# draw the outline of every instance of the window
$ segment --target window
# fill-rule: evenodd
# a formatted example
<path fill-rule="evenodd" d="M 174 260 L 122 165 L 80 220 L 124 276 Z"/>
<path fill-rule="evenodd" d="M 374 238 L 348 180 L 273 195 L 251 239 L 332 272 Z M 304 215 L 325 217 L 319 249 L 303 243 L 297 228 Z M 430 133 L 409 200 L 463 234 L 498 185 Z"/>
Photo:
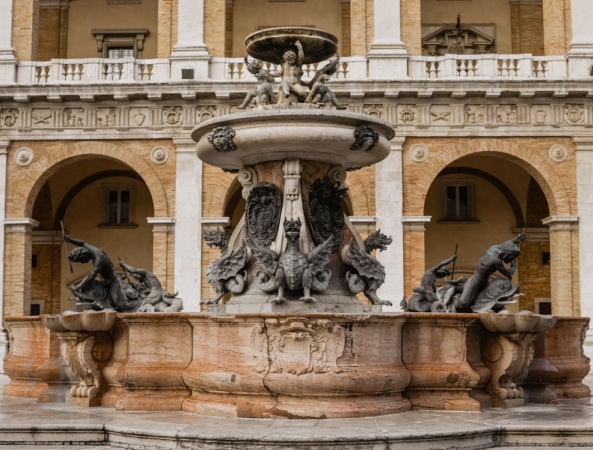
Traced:
<path fill-rule="evenodd" d="M 550 252 L 542 252 L 541 257 L 542 255 L 542 265 L 549 265 L 551 264 L 550 257 Z"/>
<path fill-rule="evenodd" d="M 441 184 L 442 200 L 442 220 L 447 221 L 474 221 L 474 180 L 443 179 Z"/>
<path fill-rule="evenodd" d="M 103 221 L 100 226 L 112 227 L 116 226 L 127 227 L 131 226 L 135 228 L 134 219 L 134 212 L 135 190 L 134 185 L 129 184 L 125 185 L 105 184 L 103 187 L 104 208 L 103 209 Z"/>
<path fill-rule="evenodd" d="M 116 47 L 112 48 L 108 48 L 108 58 L 112 59 L 127 58 L 134 57 L 134 48 L 132 47 Z"/>
<path fill-rule="evenodd" d="M 551 299 L 549 298 L 534 298 L 534 307 L 535 305 L 534 311 L 538 314 L 551 315 L 552 313 L 552 308 Z"/>
<path fill-rule="evenodd" d="M 38 316 L 42 314 L 43 314 L 44 306 L 44 300 L 32 300 L 30 304 L 30 316 Z"/>
<path fill-rule="evenodd" d="M 32 257 L 32 268 L 37 268 L 38 266 L 38 256 L 37 254 L 33 254 Z"/>

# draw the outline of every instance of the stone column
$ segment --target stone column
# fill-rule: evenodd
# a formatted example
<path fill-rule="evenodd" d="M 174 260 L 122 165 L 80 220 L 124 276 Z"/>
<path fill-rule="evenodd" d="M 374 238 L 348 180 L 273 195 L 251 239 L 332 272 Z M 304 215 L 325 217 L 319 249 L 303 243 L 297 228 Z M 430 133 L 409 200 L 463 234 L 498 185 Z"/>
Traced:
<path fill-rule="evenodd" d="M 174 142 L 177 148 L 176 185 L 175 253 L 174 263 L 175 283 L 175 290 L 179 292 L 179 297 L 184 300 L 184 311 L 189 312 L 199 312 L 201 296 L 201 259 L 202 248 L 201 229 L 202 207 L 202 161 L 198 159 L 195 150 L 196 143 L 190 138 L 174 138 Z"/>
<path fill-rule="evenodd" d="M 0 11 L 3 11 L 0 15 L 0 83 L 15 83 L 16 68 L 17 62 L 12 43 L 13 2 L 13 0 L 0 0 Z"/>
<path fill-rule="evenodd" d="M 38 226 L 39 222 L 29 218 L 8 218 L 4 220 L 5 230 L 5 244 L 4 253 L 5 257 L 3 287 L 3 310 L 5 316 L 12 315 L 22 316 L 30 314 L 31 286 L 31 263 L 32 241 L 32 229 Z"/>
<path fill-rule="evenodd" d="M 185 74 L 186 79 L 209 79 L 209 66 L 210 56 L 204 42 L 204 0 L 178 0 L 178 40 L 170 57 L 171 63 L 171 79 L 182 79 L 182 69 L 193 69 L 193 78 L 187 70 Z"/>
<path fill-rule="evenodd" d="M 174 238 L 175 218 L 167 217 L 147 217 L 147 222 L 153 225 L 153 267 L 152 271 L 159 279 L 165 289 L 172 293 L 174 292 L 173 267 L 173 249 L 171 248 L 174 243 Z"/>
<path fill-rule="evenodd" d="M 424 225 L 431 221 L 431 216 L 404 216 L 402 219 L 403 226 L 404 280 L 404 294 L 408 299 L 412 292 L 412 288 L 419 286 L 422 278 L 426 270 L 425 265 L 425 229 Z"/>
<path fill-rule="evenodd" d="M 551 293 L 552 313 L 559 316 L 579 316 L 581 312 L 579 300 L 578 271 L 578 226 L 579 218 L 574 216 L 552 216 L 542 220 L 543 224 L 549 226 L 550 234 Z"/>
<path fill-rule="evenodd" d="M 5 216 L 6 194 L 6 176 L 7 172 L 6 168 L 7 158 L 7 149 L 10 143 L 8 140 L 0 140 L 0 220 L 4 221 Z M 3 366 L 3 358 L 7 355 L 8 349 L 8 340 L 2 324 L 4 315 L 3 288 L 0 291 L 0 373 L 4 373 Z M 0 268 L 4 268 L 4 227 L 0 227 Z M 4 287 L 4 270 L 0 270 L 0 287 Z"/>
<path fill-rule="evenodd" d="M 403 222 L 402 224 L 403 209 L 402 158 L 403 145 L 405 138 L 397 137 L 391 140 L 391 152 L 388 158 L 376 165 L 376 196 L 377 228 L 384 234 L 392 237 L 393 241 L 386 251 L 377 252 L 377 257 L 386 269 L 386 281 L 379 291 L 379 298 L 393 302 L 393 307 L 384 307 L 384 311 L 400 311 L 399 303 L 404 294 Z"/>
<path fill-rule="evenodd" d="M 591 67 L 593 63 L 593 28 L 591 25 L 591 19 L 593 16 L 593 2 L 590 0 L 571 0 L 571 13 L 569 18 L 572 30 L 572 39 L 570 43 L 568 54 L 569 68 L 569 76 L 574 77 L 590 77 L 591 73 Z"/>
<path fill-rule="evenodd" d="M 581 308 L 580 315 L 586 317 L 593 317 L 593 202 L 593 137 L 575 136 L 574 141 L 576 145 L 576 156 L 577 196 L 579 219 L 579 256 Z M 593 344 L 593 328 L 591 332 L 591 341 Z"/>
<path fill-rule="evenodd" d="M 409 55 L 406 51 L 404 44 L 401 40 L 401 12 L 400 0 L 374 0 L 374 37 L 370 51 L 367 55 L 369 62 L 369 76 L 376 78 L 407 78 L 407 59 Z"/>

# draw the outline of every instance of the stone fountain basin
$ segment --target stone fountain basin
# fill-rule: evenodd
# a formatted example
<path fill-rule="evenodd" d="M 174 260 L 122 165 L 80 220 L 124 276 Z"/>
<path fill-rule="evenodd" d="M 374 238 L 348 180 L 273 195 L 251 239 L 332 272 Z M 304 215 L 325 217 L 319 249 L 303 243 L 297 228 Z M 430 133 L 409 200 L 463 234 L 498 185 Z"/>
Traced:
<path fill-rule="evenodd" d="M 198 157 L 208 164 L 228 170 L 238 170 L 245 166 L 272 161 L 295 159 L 324 162 L 348 169 L 356 169 L 378 163 L 389 155 L 391 148 L 389 141 L 394 137 L 394 128 L 387 122 L 371 116 L 343 111 L 310 109 L 306 110 L 288 109 L 284 110 L 263 110 L 228 115 L 211 119 L 200 124 L 193 129 L 192 138 L 198 143 L 196 149 Z M 236 133 L 233 141 L 236 146 L 236 151 L 218 152 L 207 139 L 215 127 L 231 127 Z M 355 141 L 354 132 L 359 125 L 368 125 L 379 134 L 379 139 L 370 151 L 364 152 L 349 150 Z"/>
<path fill-rule="evenodd" d="M 59 332 L 72 331 L 76 332 L 85 331 L 107 331 L 113 327 L 117 318 L 117 314 L 114 310 L 94 311 L 88 310 L 81 313 L 71 312 L 66 312 L 61 314 L 41 315 L 41 321 L 45 327 L 53 331 Z"/>
<path fill-rule="evenodd" d="M 517 314 L 499 313 L 495 313 L 490 310 L 480 315 L 480 320 L 483 326 L 490 332 L 513 333 L 539 333 L 544 332 L 553 327 L 557 321 L 557 317 L 553 316 L 539 315 L 526 312 Z"/>

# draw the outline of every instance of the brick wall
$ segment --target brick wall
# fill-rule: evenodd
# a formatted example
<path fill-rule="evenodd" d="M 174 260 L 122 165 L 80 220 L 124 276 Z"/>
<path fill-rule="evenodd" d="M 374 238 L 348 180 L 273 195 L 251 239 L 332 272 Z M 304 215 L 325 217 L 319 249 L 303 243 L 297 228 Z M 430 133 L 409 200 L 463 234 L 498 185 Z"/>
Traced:
<path fill-rule="evenodd" d="M 226 0 L 207 0 L 204 5 L 204 37 L 205 43 L 211 56 L 216 57 L 224 57 L 226 49 L 225 38 L 226 38 L 225 25 L 227 20 L 226 13 Z"/>
<path fill-rule="evenodd" d="M 550 270 L 551 266 L 542 264 L 542 252 L 550 252 L 550 241 L 525 241 L 521 247 L 521 253 L 518 262 L 518 282 L 521 286 L 521 292 L 525 295 L 519 299 L 519 309 L 537 312 L 534 305 L 534 298 L 551 298 L 551 274 Z"/>
<path fill-rule="evenodd" d="M 39 21 L 39 0 L 13 0 L 13 47 L 16 53 L 17 58 L 22 61 L 34 61 L 37 59 L 38 45 L 38 40 L 37 36 Z"/>
<path fill-rule="evenodd" d="M 421 30 L 421 0 L 401 0 L 401 39 L 404 43 L 408 52 L 412 55 L 422 55 Z"/>
<path fill-rule="evenodd" d="M 44 9 L 39 10 L 38 48 L 37 61 L 48 61 L 54 58 L 67 58 L 68 24 L 68 9 L 62 8 Z"/>
<path fill-rule="evenodd" d="M 513 53 L 530 53 L 536 56 L 540 56 L 544 55 L 544 32 L 543 9 L 541 4 L 511 4 L 511 17 L 512 49 Z"/>
<path fill-rule="evenodd" d="M 31 269 L 32 273 L 31 278 L 31 300 L 44 300 L 44 310 L 40 312 L 47 314 L 55 314 L 60 313 L 60 297 L 61 263 L 61 253 L 65 248 L 59 244 L 34 244 L 32 247 L 32 254 L 37 256 L 37 267 Z"/>
<path fill-rule="evenodd" d="M 342 47 L 342 56 L 346 57 L 351 56 L 351 13 L 350 2 L 346 3 L 341 3 L 342 21 L 342 36 L 340 40 Z"/>

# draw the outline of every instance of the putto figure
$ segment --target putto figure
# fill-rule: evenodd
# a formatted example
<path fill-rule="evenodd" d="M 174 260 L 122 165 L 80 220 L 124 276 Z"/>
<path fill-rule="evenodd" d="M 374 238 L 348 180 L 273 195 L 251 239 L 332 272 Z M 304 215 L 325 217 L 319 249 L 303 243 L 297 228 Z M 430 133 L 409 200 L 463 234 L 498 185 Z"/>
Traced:
<path fill-rule="evenodd" d="M 212 133 L 208 136 L 208 140 L 212 145 L 216 151 L 221 152 L 228 152 L 235 151 L 237 148 L 232 139 L 233 139 L 235 135 L 235 131 L 230 127 L 226 126 L 218 127 L 213 129 Z"/>
<path fill-rule="evenodd" d="M 332 103 L 337 110 L 343 110 L 348 109 L 339 103 L 335 94 L 327 87 L 326 82 L 335 74 L 340 58 L 339 53 L 336 58 L 317 72 L 309 84 L 310 92 L 305 101 L 305 103 L 313 103 L 324 106 L 328 103 Z"/>
<path fill-rule="evenodd" d="M 257 275 L 259 286 L 262 291 L 267 292 L 277 291 L 277 295 L 272 299 L 272 303 L 282 303 L 287 301 L 284 297 L 285 290 L 292 291 L 303 289 L 304 294 L 299 301 L 316 302 L 315 298 L 311 296 L 311 291 L 324 291 L 328 287 L 331 274 L 331 270 L 325 270 L 325 266 L 329 264 L 333 237 L 332 235 L 322 244 L 313 249 L 306 257 L 299 249 L 300 232 L 302 224 L 300 219 L 292 220 L 285 219 L 284 224 L 285 233 L 289 241 L 287 250 L 279 256 L 275 251 L 258 245 L 255 241 L 251 247 L 258 264 L 262 269 Z"/>
<path fill-rule="evenodd" d="M 248 92 L 242 104 L 237 109 L 245 109 L 255 101 L 256 105 L 261 106 L 268 105 L 276 103 L 276 96 L 273 91 L 272 84 L 274 81 L 274 77 L 270 75 L 268 71 L 262 68 L 261 62 L 256 60 L 249 62 L 246 55 L 245 60 L 247 70 L 258 79 L 258 86 L 254 89 Z"/>
<path fill-rule="evenodd" d="M 92 303 L 93 310 L 113 309 L 118 312 L 134 312 L 142 305 L 142 297 L 127 288 L 120 276 L 118 276 L 111 261 L 105 252 L 81 240 L 71 238 L 67 235 L 63 235 L 63 240 L 78 246 L 68 255 L 68 259 L 72 262 L 84 264 L 88 262 L 93 262 L 93 269 L 80 283 L 69 286 L 76 300 L 82 303 Z"/>
<path fill-rule="evenodd" d="M 272 77 L 281 77 L 281 83 L 280 94 L 283 94 L 285 98 L 289 98 L 291 94 L 295 95 L 300 103 L 308 96 L 305 87 L 301 83 L 301 78 L 303 74 L 302 65 L 305 57 L 302 45 L 300 41 L 296 40 L 294 44 L 297 50 L 297 53 L 291 50 L 285 52 L 283 56 L 283 61 L 281 71 L 271 74 Z"/>

